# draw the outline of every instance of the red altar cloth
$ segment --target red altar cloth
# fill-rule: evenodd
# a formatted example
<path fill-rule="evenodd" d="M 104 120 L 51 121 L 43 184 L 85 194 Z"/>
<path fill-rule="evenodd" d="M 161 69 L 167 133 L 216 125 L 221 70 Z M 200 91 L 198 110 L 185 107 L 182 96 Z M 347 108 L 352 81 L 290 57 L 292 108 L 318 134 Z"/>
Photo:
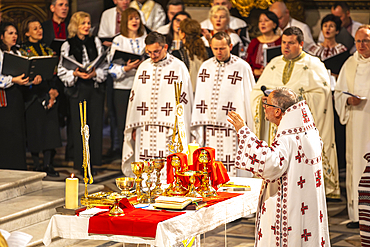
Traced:
<path fill-rule="evenodd" d="M 177 216 L 185 213 L 183 212 L 171 212 L 163 210 L 160 211 L 156 210 L 134 209 L 123 209 L 126 216 L 121 216 L 115 217 L 109 216 L 109 212 L 103 213 L 90 218 L 89 221 L 89 226 L 88 233 L 102 234 L 125 235 L 131 236 L 146 237 L 155 238 L 156 234 L 157 225 L 158 223 Z"/>
<path fill-rule="evenodd" d="M 105 212 L 94 216 L 89 219 L 89 226 L 88 233 L 99 234 L 123 235 L 155 238 L 158 223 L 185 213 L 186 212 L 175 212 L 163 210 L 157 211 L 159 210 L 137 209 L 127 205 L 123 205 L 123 201 L 121 201 L 120 206 L 123 210 L 126 216 L 121 216 L 115 217 L 109 216 L 109 212 Z M 240 193 L 218 192 L 218 197 L 204 198 L 202 200 L 207 202 L 207 207 L 240 195 Z"/>

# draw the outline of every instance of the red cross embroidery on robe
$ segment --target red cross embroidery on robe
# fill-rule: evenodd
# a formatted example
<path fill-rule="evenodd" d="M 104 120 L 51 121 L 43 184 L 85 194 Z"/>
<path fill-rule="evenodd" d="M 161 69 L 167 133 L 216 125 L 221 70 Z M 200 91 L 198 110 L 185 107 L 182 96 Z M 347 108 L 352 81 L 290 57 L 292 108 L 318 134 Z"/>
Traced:
<path fill-rule="evenodd" d="M 142 74 L 143 75 L 139 75 L 138 79 L 141 79 L 142 80 L 142 84 L 146 84 L 146 80 L 149 79 L 150 79 L 150 75 L 145 74 L 148 72 L 145 70 L 144 70 Z"/>
<path fill-rule="evenodd" d="M 251 164 L 254 165 L 254 163 L 259 163 L 259 160 L 255 158 L 258 156 L 255 154 L 253 154 L 253 158 L 250 154 L 249 159 L 251 160 Z"/>
<path fill-rule="evenodd" d="M 186 94 L 187 96 L 186 92 L 183 92 L 180 97 L 180 101 L 178 102 L 186 104 L 188 103 L 188 101 L 186 98 Z"/>
<path fill-rule="evenodd" d="M 316 187 L 320 187 L 321 185 L 321 170 L 317 170 L 319 171 L 315 172 L 316 186 Z"/>
<path fill-rule="evenodd" d="M 170 102 L 166 102 L 166 106 L 165 107 L 161 107 L 161 111 L 164 111 L 166 116 L 169 116 L 171 111 L 173 111 L 173 107 L 170 106 Z"/>
<path fill-rule="evenodd" d="M 210 74 L 208 74 L 206 73 L 206 69 L 202 69 L 202 72 L 197 76 L 201 78 L 201 82 L 205 82 L 205 78 L 210 78 Z"/>
<path fill-rule="evenodd" d="M 227 171 L 230 172 L 231 172 L 231 167 L 235 165 L 235 162 L 231 160 L 231 159 L 230 155 L 226 155 L 226 160 L 221 162 L 227 167 Z"/>
<path fill-rule="evenodd" d="M 257 144 L 256 148 L 259 149 L 261 147 L 263 147 L 262 143 L 263 145 L 263 141 L 259 140 L 255 140 L 256 144 Z"/>
<path fill-rule="evenodd" d="M 321 241 L 321 246 L 324 247 L 325 245 L 325 241 L 322 236 Z"/>
<path fill-rule="evenodd" d="M 231 111 L 236 111 L 236 108 L 232 106 L 233 103 L 232 102 L 228 102 L 227 106 L 222 106 L 222 110 L 225 110 L 226 111 L 226 115 L 228 115 L 228 112 Z"/>
<path fill-rule="evenodd" d="M 259 241 L 262 237 L 261 227 L 258 233 L 258 239 Z"/>
<path fill-rule="evenodd" d="M 174 71 L 170 71 L 169 75 L 165 75 L 164 78 L 165 79 L 169 80 L 168 81 L 168 84 L 172 84 L 174 80 L 177 80 L 178 78 L 179 77 L 174 75 Z"/>
<path fill-rule="evenodd" d="M 265 203 L 263 203 L 262 208 L 262 212 L 260 213 L 264 214 L 266 211 Z"/>
<path fill-rule="evenodd" d="M 131 93 L 130 101 L 133 101 L 135 93 L 134 94 L 134 90 L 132 90 Z"/>
<path fill-rule="evenodd" d="M 310 120 L 308 117 L 307 113 L 305 109 L 306 108 L 301 108 L 303 119 L 304 123 L 308 123 Z"/>
<path fill-rule="evenodd" d="M 144 151 L 144 154 L 140 154 L 140 159 L 142 160 L 146 160 L 151 158 L 153 157 L 148 154 L 148 150 L 146 148 Z"/>
<path fill-rule="evenodd" d="M 300 186 L 301 190 L 302 189 L 305 182 L 305 179 L 302 179 L 302 176 L 300 176 L 300 181 L 297 182 L 298 186 Z"/>
<path fill-rule="evenodd" d="M 276 143 L 278 142 L 276 141 L 275 141 L 270 145 L 273 146 L 275 148 L 281 144 Z"/>
<path fill-rule="evenodd" d="M 311 233 L 306 231 L 308 230 L 306 229 L 304 229 L 303 234 L 302 233 L 301 238 L 304 238 L 305 242 L 308 241 L 308 237 L 312 236 L 311 235 Z"/>
<path fill-rule="evenodd" d="M 275 231 L 274 232 L 274 235 L 276 235 L 276 227 L 273 225 L 271 225 L 271 230 Z"/>
<path fill-rule="evenodd" d="M 286 159 L 284 157 L 280 157 L 280 166 L 284 165 L 281 163 Z"/>
<path fill-rule="evenodd" d="M 137 107 L 137 111 L 141 111 L 141 115 L 145 115 L 146 111 L 150 110 L 149 109 L 146 105 L 146 102 L 142 102 L 142 105 Z"/>
<path fill-rule="evenodd" d="M 301 163 L 301 159 L 304 157 L 300 154 L 299 150 L 298 153 L 295 157 L 296 161 L 297 159 L 299 163 Z"/>
<path fill-rule="evenodd" d="M 321 209 L 320 211 L 320 216 L 319 214 L 320 222 L 321 223 L 322 223 L 323 215 Z"/>
<path fill-rule="evenodd" d="M 215 136 L 216 129 L 218 129 L 218 128 L 210 126 L 207 126 L 206 129 L 207 130 L 211 131 L 211 136 Z"/>
<path fill-rule="evenodd" d="M 233 75 L 228 75 L 228 79 L 231 79 L 231 84 L 234 85 L 235 85 L 237 81 L 241 81 L 242 79 L 242 77 L 238 76 L 239 71 L 238 73 L 238 71 L 234 71 Z"/>
<path fill-rule="evenodd" d="M 230 136 L 230 132 L 234 130 L 227 128 L 221 128 L 220 131 L 224 131 L 225 132 L 225 136 L 228 137 Z"/>
<path fill-rule="evenodd" d="M 203 114 L 204 114 L 206 109 L 208 109 L 208 107 L 205 103 L 205 100 L 201 100 L 201 104 L 197 104 L 196 107 L 196 109 L 200 109 L 200 113 Z"/>
<path fill-rule="evenodd" d="M 305 214 L 305 210 L 308 210 L 308 205 L 304 205 L 304 202 L 302 202 L 301 212 L 303 216 Z"/>

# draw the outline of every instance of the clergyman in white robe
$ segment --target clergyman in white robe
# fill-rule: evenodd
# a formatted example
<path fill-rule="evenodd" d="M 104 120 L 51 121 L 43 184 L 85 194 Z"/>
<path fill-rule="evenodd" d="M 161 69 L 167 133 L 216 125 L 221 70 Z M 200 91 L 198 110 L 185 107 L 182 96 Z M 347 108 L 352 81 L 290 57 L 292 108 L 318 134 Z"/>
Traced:
<path fill-rule="evenodd" d="M 250 103 L 250 93 L 255 83 L 252 71 L 248 63 L 236 56 L 230 54 L 230 59 L 226 62 L 220 62 L 214 57 L 209 59 L 203 63 L 198 72 L 196 91 L 193 107 L 191 124 L 192 132 L 200 146 L 208 146 L 216 149 L 216 160 L 223 162 L 230 176 L 242 175 L 242 171 L 235 170 L 235 160 L 237 145 L 237 141 L 235 129 L 227 120 L 227 115 L 229 111 L 238 111 L 247 122 L 250 128 L 253 129 L 253 121 Z"/>
<path fill-rule="evenodd" d="M 180 101 L 184 108 L 184 119 L 187 142 L 190 140 L 190 123 L 193 98 L 192 86 L 187 68 L 183 62 L 169 54 L 167 54 L 165 59 L 155 63 L 149 58 L 140 65 L 137 70 L 132 88 L 127 112 L 126 125 L 124 133 L 124 137 L 122 161 L 122 171 L 127 176 L 134 176 L 131 167 L 131 162 L 153 158 L 164 158 L 170 154 L 168 146 L 172 137 L 172 130 L 175 123 L 175 113 L 176 107 L 174 82 L 182 82 L 182 91 L 180 97 Z M 136 142 L 132 138 L 133 130 L 136 130 Z M 166 168 L 163 168 L 162 173 L 165 173 Z M 184 146 L 185 151 L 188 146 Z"/>
<path fill-rule="evenodd" d="M 137 0 L 135 0 L 130 3 L 130 7 L 134 8 L 143 12 L 145 20 L 144 22 L 147 27 L 151 30 L 157 30 L 157 29 L 165 24 L 166 14 L 161 5 L 152 0 L 147 0 L 142 3 L 141 3 Z"/>
<path fill-rule="evenodd" d="M 353 56 L 348 59 L 343 66 L 340 72 L 335 89 L 335 108 L 338 114 L 341 123 L 346 126 L 346 182 L 347 204 L 349 219 L 354 222 L 359 222 L 358 199 L 358 188 L 360 179 L 367 163 L 363 156 L 366 152 L 366 145 L 370 140 L 370 103 L 368 102 L 370 98 L 370 85 L 369 81 L 370 75 L 370 58 L 364 58 L 356 51 Z M 355 106 L 347 104 L 347 99 L 352 96 L 342 93 L 346 92 L 367 98 L 362 100 L 359 105 Z"/>
<path fill-rule="evenodd" d="M 322 142 L 306 101 L 300 101 L 287 109 L 281 119 L 274 142 L 270 146 L 265 142 L 261 140 L 246 126 L 242 127 L 238 133 L 239 144 L 235 167 L 253 172 L 257 176 L 263 178 L 259 202 L 256 216 L 255 247 L 280 246 L 301 246 L 330 247 L 330 243 L 322 164 Z"/>

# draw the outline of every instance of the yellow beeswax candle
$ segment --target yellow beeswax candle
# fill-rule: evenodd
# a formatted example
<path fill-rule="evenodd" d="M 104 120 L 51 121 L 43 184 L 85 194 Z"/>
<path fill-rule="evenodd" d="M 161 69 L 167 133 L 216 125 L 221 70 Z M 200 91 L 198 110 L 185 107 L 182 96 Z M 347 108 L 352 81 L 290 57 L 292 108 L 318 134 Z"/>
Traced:
<path fill-rule="evenodd" d="M 83 127 L 84 126 L 83 121 L 83 113 L 82 108 L 82 104 L 80 101 L 79 105 L 80 113 L 81 127 Z"/>
<path fill-rule="evenodd" d="M 193 154 L 195 150 L 199 148 L 199 145 L 194 139 L 193 143 L 189 143 L 188 146 L 188 153 L 189 151 L 188 160 L 188 165 L 192 165 L 193 163 Z"/>
<path fill-rule="evenodd" d="M 72 173 L 70 178 L 66 178 L 65 197 L 65 207 L 68 209 L 74 209 L 78 208 L 78 189 L 79 179 L 74 177 L 74 173 L 73 175 Z"/>

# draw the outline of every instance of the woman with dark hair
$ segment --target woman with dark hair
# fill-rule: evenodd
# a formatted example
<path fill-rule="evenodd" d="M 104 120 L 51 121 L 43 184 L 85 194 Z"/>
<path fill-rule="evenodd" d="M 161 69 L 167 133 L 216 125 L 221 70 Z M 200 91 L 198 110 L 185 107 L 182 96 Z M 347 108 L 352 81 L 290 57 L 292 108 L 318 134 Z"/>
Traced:
<path fill-rule="evenodd" d="M 261 35 L 256 38 L 252 40 L 248 47 L 247 51 L 246 60 L 250 65 L 252 69 L 254 75 L 257 80 L 262 73 L 264 68 L 264 59 L 263 50 L 268 47 L 273 47 L 281 45 L 281 37 L 275 33 L 279 25 L 279 20 L 275 13 L 269 11 L 265 11 L 260 14 L 258 26 L 261 33 Z"/>
<path fill-rule="evenodd" d="M 180 11 L 174 16 L 171 22 L 169 31 L 167 35 L 166 36 L 166 42 L 168 46 L 168 50 L 171 54 L 171 51 L 180 49 L 181 45 L 182 47 L 182 42 L 179 36 L 180 24 L 180 22 L 187 18 L 191 19 L 191 15 L 184 11 Z"/>
<path fill-rule="evenodd" d="M 26 161 L 25 136 L 24 109 L 24 104 L 21 87 L 29 83 L 29 78 L 24 78 L 24 74 L 15 77 L 0 74 L 0 134 L 1 138 L 0 145 L 0 168 L 4 169 L 27 170 Z M 11 23 L 3 22 L 0 27 L 0 71 L 2 73 L 4 52 L 9 52 L 14 54 L 21 55 L 17 49 L 16 44 L 18 37 L 18 33 L 15 25 Z"/>
<path fill-rule="evenodd" d="M 33 81 L 39 80 L 41 82 L 37 85 L 33 85 L 23 90 L 25 103 L 26 131 L 27 145 L 28 149 L 31 153 L 35 168 L 33 170 L 47 172 L 48 176 L 58 177 L 59 173 L 54 170 L 53 164 L 53 160 L 56 153 L 55 148 L 62 146 L 61 142 L 58 118 L 58 111 L 55 105 L 56 99 L 59 94 L 51 82 L 43 80 L 40 75 L 37 75 Z M 31 57 L 38 56 L 53 56 L 53 51 L 41 43 L 43 36 L 43 29 L 40 22 L 35 18 L 31 18 L 26 23 L 23 32 L 25 42 L 20 50 L 23 56 Z M 40 165 L 39 160 L 39 154 L 42 150 L 43 154 L 43 169 Z"/>
<path fill-rule="evenodd" d="M 339 32 L 341 27 L 342 22 L 340 18 L 332 14 L 327 14 L 322 20 L 321 25 L 321 29 L 325 40 L 321 43 L 315 44 L 308 48 L 308 53 L 318 57 L 323 61 L 333 56 L 347 51 L 347 48 L 342 44 L 336 42 L 336 36 Z M 335 75 L 339 74 L 340 69 L 336 71 L 332 71 Z"/>
<path fill-rule="evenodd" d="M 66 86 L 66 93 L 69 97 L 70 107 L 72 132 L 74 149 L 74 169 L 78 170 L 82 170 L 83 153 L 82 147 L 81 128 L 81 124 L 79 108 L 79 103 L 86 100 L 87 104 L 87 122 L 90 132 L 90 158 L 91 167 L 102 165 L 102 139 L 103 117 L 105 90 L 105 82 L 107 75 L 107 68 L 106 63 L 103 63 L 89 72 L 80 71 L 79 69 L 71 70 L 63 66 L 63 57 L 71 57 L 81 64 L 85 65 L 94 60 L 103 53 L 104 49 L 98 37 L 90 36 L 91 22 L 90 14 L 80 11 L 73 14 L 68 25 L 69 38 L 63 44 L 61 48 L 61 59 L 58 66 L 58 75 L 61 80 Z"/>
<path fill-rule="evenodd" d="M 114 102 L 117 118 L 117 131 L 120 148 L 122 151 L 123 139 L 123 134 L 125 127 L 127 108 L 129 101 L 130 94 L 137 67 L 141 64 L 141 60 L 137 60 L 133 61 L 129 60 L 126 64 L 119 64 L 112 62 L 108 69 L 113 79 L 113 86 L 114 90 L 113 95 Z M 145 49 L 145 43 L 146 31 L 141 19 L 140 13 L 135 9 L 131 7 L 122 12 L 120 31 L 120 35 L 116 36 L 113 40 L 110 53 L 107 60 L 111 61 L 116 50 L 142 55 Z"/>
<path fill-rule="evenodd" d="M 204 44 L 203 40 L 201 38 L 201 34 L 202 32 L 200 24 L 195 20 L 189 19 L 184 19 L 180 24 L 179 36 L 183 44 L 183 46 L 178 50 L 173 51 L 171 54 L 183 61 L 188 68 L 193 88 L 193 92 L 195 92 L 197 78 L 199 69 L 202 64 L 208 57 L 207 51 Z"/>

